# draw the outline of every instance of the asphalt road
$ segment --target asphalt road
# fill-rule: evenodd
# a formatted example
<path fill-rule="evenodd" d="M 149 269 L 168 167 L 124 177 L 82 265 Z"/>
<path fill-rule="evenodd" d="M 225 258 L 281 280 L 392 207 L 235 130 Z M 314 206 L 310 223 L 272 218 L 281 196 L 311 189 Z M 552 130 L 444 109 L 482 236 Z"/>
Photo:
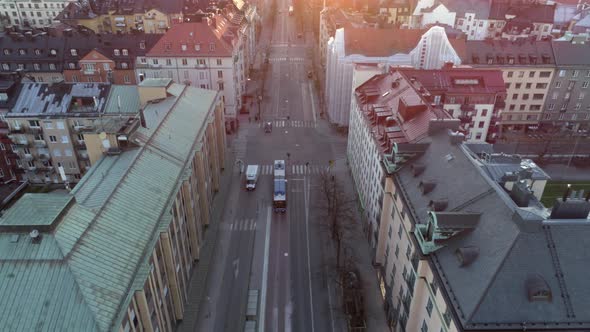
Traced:
<path fill-rule="evenodd" d="M 312 81 L 306 75 L 312 67 L 311 51 L 312 42 L 297 36 L 294 17 L 288 16 L 289 0 L 278 0 L 278 10 L 274 26 L 263 26 L 260 49 L 269 49 L 269 68 L 264 74 L 266 83 L 262 93 L 261 114 L 262 122 L 249 122 L 242 118 L 240 131 L 233 144 L 238 158 L 246 164 L 259 164 L 262 171 L 255 191 L 247 192 L 244 188 L 245 179 L 232 185 L 232 190 L 237 191 L 227 203 L 225 218 L 221 221 L 220 252 L 218 275 L 212 278 L 208 286 L 214 298 L 211 305 L 213 311 L 199 326 L 199 330 L 216 331 L 240 331 L 244 328 L 248 289 L 257 289 L 260 295 L 256 331 L 333 331 L 330 312 L 331 300 L 327 288 L 318 214 L 314 199 L 318 194 L 317 180 L 321 171 L 327 168 L 330 160 L 344 158 L 345 140 L 330 135 L 328 126 L 319 120 L 318 98 Z M 272 162 L 281 158 L 287 162 L 287 213 L 281 214 L 272 212 Z M 273 123 L 272 133 L 264 133 L 263 124 L 266 120 Z M 252 119 L 258 110 L 256 106 L 250 110 Z M 251 84 L 261 83 L 254 80 Z"/>

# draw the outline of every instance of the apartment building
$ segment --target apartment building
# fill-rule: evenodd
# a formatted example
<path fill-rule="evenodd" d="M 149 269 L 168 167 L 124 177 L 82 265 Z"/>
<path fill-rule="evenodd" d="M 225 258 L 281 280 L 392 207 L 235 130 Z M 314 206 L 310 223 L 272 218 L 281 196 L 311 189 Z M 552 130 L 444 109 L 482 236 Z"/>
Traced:
<path fill-rule="evenodd" d="M 140 32 L 160 34 L 164 34 L 172 25 L 183 23 L 183 2 L 179 0 L 165 1 L 150 1 L 140 0 L 121 3 L 119 1 L 111 0 L 103 1 L 91 0 L 89 1 L 72 3 L 67 6 L 58 15 L 55 20 L 73 27 L 82 26 L 96 33 L 135 33 Z"/>
<path fill-rule="evenodd" d="M 410 23 L 413 7 L 412 9 L 413 2 L 408 0 L 389 0 L 385 1 L 380 1 L 379 6 L 379 17 L 383 20 L 385 24 L 395 26 L 404 26 L 408 27 Z"/>
<path fill-rule="evenodd" d="M 575 132 L 580 131 L 585 132 L 590 129 L 590 60 L 587 55 L 590 54 L 590 47 L 586 44 L 577 44 L 566 41 L 555 41 L 552 43 L 555 60 L 556 69 L 552 81 L 549 86 L 548 94 L 543 109 L 543 115 L 541 121 L 541 125 L 548 130 L 555 130 L 568 129 Z"/>
<path fill-rule="evenodd" d="M 3 247 L 0 274 L 7 276 L 2 289 L 0 330 L 30 331 L 36 329 L 67 331 L 174 331 L 178 321 L 183 319 L 187 299 L 188 283 L 199 258 L 206 225 L 210 222 L 211 201 L 219 186 L 219 176 L 224 164 L 225 140 L 223 110 L 218 92 L 173 84 L 151 84 L 147 92 L 139 88 L 142 102 L 148 102 L 144 108 L 143 125 L 139 125 L 129 138 L 130 145 L 123 149 L 106 154 L 71 192 L 59 191 L 43 194 L 26 194 L 0 217 L 0 241 Z M 162 102 L 152 99 L 163 95 L 166 99 Z"/>
<path fill-rule="evenodd" d="M 23 79 L 38 82 L 99 82 L 119 84 L 136 84 L 135 61 L 140 56 L 144 56 L 150 48 L 154 46 L 162 35 L 138 33 L 133 35 L 102 34 L 96 34 L 86 29 L 67 29 L 61 32 L 54 29 L 26 31 L 12 29 L 5 38 L 0 38 L 0 50 L 3 55 L 0 59 L 0 76 L 10 80 L 19 80 Z"/>
<path fill-rule="evenodd" d="M 514 132 L 526 132 L 537 129 L 543 113 L 543 106 L 546 102 L 549 89 L 555 70 L 555 63 L 551 41 L 498 41 L 487 40 L 485 41 L 467 41 L 465 56 L 462 60 L 463 65 L 467 65 L 478 68 L 502 69 L 507 94 L 506 105 L 501 113 L 500 125 L 497 136 L 502 137 L 505 133 Z"/>
<path fill-rule="evenodd" d="M 170 78 L 176 82 L 206 89 L 218 90 L 224 103 L 226 120 L 228 121 L 228 131 L 237 128 L 236 116 L 242 105 L 242 95 L 244 94 L 246 81 L 244 61 L 244 39 L 239 37 L 238 28 L 222 16 L 217 15 L 212 18 L 202 22 L 186 23 L 174 26 L 150 49 L 145 57 L 139 57 L 136 66 L 137 79 L 139 83 L 146 78 Z"/>
<path fill-rule="evenodd" d="M 548 331 L 588 331 L 588 315 L 584 309 L 584 280 L 577 277 L 587 269 L 579 263 L 590 258 L 579 246 L 590 233 L 590 225 L 586 221 L 590 208 L 582 193 L 565 193 L 549 213 L 539 201 L 548 176 L 531 161 L 514 156 L 488 154 L 483 159 L 471 151 L 461 135 L 440 124 L 438 120 L 431 120 L 429 135 L 416 143 L 399 145 L 389 154 L 382 154 L 382 167 L 387 171 L 384 181 L 385 190 L 375 259 L 388 321 L 393 331 Z M 457 178 L 464 179 L 457 187 Z"/>
<path fill-rule="evenodd" d="M 493 20 L 497 23 L 490 28 L 490 37 L 506 39 L 513 41 L 517 39 L 531 37 L 537 40 L 544 40 L 550 37 L 553 29 L 555 12 L 556 6 L 555 2 L 516 2 L 512 0 L 492 0 L 491 5 L 489 19 Z M 498 24 L 498 22 L 504 22 L 504 24 Z"/>
<path fill-rule="evenodd" d="M 2 0 L 0 3 L 0 16 L 3 15 L 7 25 L 25 27 L 45 27 L 51 25 L 55 17 L 69 4 L 75 2 L 71 0 L 15 0 L 17 1 Z"/>
<path fill-rule="evenodd" d="M 441 68 L 445 62 L 461 64 L 461 57 L 460 53 L 464 48 L 464 41 L 459 39 L 448 39 L 444 28 L 436 26 L 426 31 L 422 30 L 406 29 L 393 30 L 389 29 L 353 28 L 338 29 L 334 38 L 328 41 L 325 93 L 329 119 L 332 123 L 342 126 L 348 126 L 353 90 L 353 80 L 355 64 L 378 64 L 384 67 L 397 66 L 409 66 L 424 69 Z M 365 38 L 369 33 L 373 37 L 370 39 Z M 377 39 L 381 43 L 373 43 Z"/>
<path fill-rule="evenodd" d="M 462 68 L 453 68 L 452 63 L 438 70 L 422 70 L 403 68 L 397 69 L 405 78 L 420 85 L 420 89 L 432 96 L 434 104 L 440 105 L 453 117 L 462 121 L 459 130 L 465 134 L 468 141 L 482 143 L 495 137 L 499 114 L 504 110 L 506 91 L 501 70 Z"/>
<path fill-rule="evenodd" d="M 426 136 L 430 119 L 441 119 L 445 122 L 451 121 L 456 124 L 458 129 L 459 120 L 454 120 L 442 107 L 432 106 L 433 99 L 420 92 L 419 86 L 408 80 L 398 71 L 393 70 L 391 73 L 375 76 L 357 88 L 352 103 L 347 150 L 347 156 L 356 189 L 366 222 L 362 225 L 372 247 L 376 246 L 381 213 L 385 176 L 385 171 L 379 161 L 379 156 L 389 153 L 395 148 L 396 144 L 413 142 Z"/>
<path fill-rule="evenodd" d="M 79 181 L 91 165 L 84 137 L 84 133 L 99 130 L 110 117 L 123 118 L 135 117 L 139 109 L 139 99 L 136 87 L 120 87 L 95 83 L 74 84 L 60 83 L 56 84 L 36 83 L 23 83 L 17 101 L 5 117 L 9 127 L 9 136 L 13 143 L 13 149 L 19 157 L 16 165 L 24 170 L 23 177 L 32 183 L 59 183 L 63 182 L 74 183 Z"/>
<path fill-rule="evenodd" d="M 21 85 L 17 84 L 13 81 L 0 81 L 0 183 L 6 184 L 14 181 L 18 181 L 22 179 L 22 169 L 18 167 L 18 156 L 15 151 L 13 143 L 9 137 L 9 132 L 10 134 L 8 123 L 4 120 L 6 115 L 16 102 L 16 101 L 20 92 Z M 1 199 L 4 199 L 4 193 L 0 191 Z"/>

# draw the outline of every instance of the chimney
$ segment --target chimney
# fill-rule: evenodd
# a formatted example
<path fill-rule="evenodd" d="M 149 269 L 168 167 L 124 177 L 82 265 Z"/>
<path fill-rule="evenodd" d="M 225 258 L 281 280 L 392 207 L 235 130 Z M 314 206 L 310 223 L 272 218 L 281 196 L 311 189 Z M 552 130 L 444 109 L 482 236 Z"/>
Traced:
<path fill-rule="evenodd" d="M 465 139 L 465 135 L 462 133 L 450 130 L 449 131 L 449 135 L 451 144 L 456 145 L 461 144 Z"/>
<path fill-rule="evenodd" d="M 563 196 L 562 198 L 563 202 L 565 202 L 569 196 L 571 192 L 571 184 L 568 184 L 567 187 L 566 191 L 565 191 Z"/>
<path fill-rule="evenodd" d="M 31 241 L 34 244 L 39 244 L 41 241 L 42 236 L 41 235 L 37 229 L 35 229 L 31 231 L 29 235 L 30 235 Z"/>

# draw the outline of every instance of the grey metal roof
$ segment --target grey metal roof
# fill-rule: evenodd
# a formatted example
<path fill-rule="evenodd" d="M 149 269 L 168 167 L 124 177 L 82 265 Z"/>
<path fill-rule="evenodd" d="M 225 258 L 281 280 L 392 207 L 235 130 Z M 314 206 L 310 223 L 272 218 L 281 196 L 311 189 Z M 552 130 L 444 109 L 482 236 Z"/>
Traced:
<path fill-rule="evenodd" d="M 579 66 L 590 67 L 590 57 L 587 55 L 590 54 L 590 45 L 585 43 L 584 44 L 576 43 L 576 44 L 566 41 L 553 41 L 552 43 L 555 60 L 557 66 Z"/>
<path fill-rule="evenodd" d="M 474 330 L 521 330 L 523 321 L 530 328 L 534 325 L 553 331 L 574 326 L 582 330 L 590 328 L 590 311 L 586 310 L 587 299 L 590 294 L 584 276 L 589 274 L 590 251 L 585 250 L 590 243 L 590 224 L 587 220 L 543 221 L 543 216 L 532 212 L 536 207 L 518 208 L 505 191 L 470 157 L 471 153 L 465 147 L 450 144 L 446 134 L 440 133 L 429 138 L 430 144 L 425 153 L 414 161 L 428 166 L 423 173 L 415 177 L 410 167 L 404 167 L 397 174 L 397 181 L 402 187 L 403 196 L 411 202 L 407 206 L 419 223 L 426 223 L 427 209 L 430 200 L 444 198 L 449 199 L 448 212 L 460 212 L 481 213 L 479 221 L 475 227 L 463 235 L 451 238 L 445 242 L 445 246 L 428 256 L 431 260 L 463 329 Z M 525 283 L 529 274 L 539 274 L 546 280 L 553 294 L 553 302 L 528 301 Z M 457 249 L 475 246 L 479 252 L 475 260 L 466 266 L 462 266 L 456 254 Z M 422 179 L 433 179 L 438 183 L 431 193 L 423 195 L 417 186 Z M 444 157 L 451 153 L 454 158 L 449 161 Z M 549 252 L 554 245 L 555 255 Z M 557 279 L 563 274 L 562 280 Z"/>
<path fill-rule="evenodd" d="M 139 94 L 137 86 L 116 85 L 112 85 L 104 110 L 105 114 L 112 113 L 118 114 L 123 113 L 129 113 L 134 114 L 138 113 L 140 107 Z"/>
<path fill-rule="evenodd" d="M 489 0 L 439 0 L 451 11 L 457 13 L 457 18 L 464 18 L 466 13 L 474 13 L 476 19 L 486 19 L 489 17 L 490 9 L 491 4 Z"/>
<path fill-rule="evenodd" d="M 500 182 L 502 178 L 506 173 L 511 172 L 518 172 L 521 168 L 520 163 L 495 163 L 491 162 L 486 164 L 482 166 L 493 180 L 497 182 Z M 544 171 L 533 163 L 534 166 L 532 167 L 533 173 L 533 180 L 549 180 L 550 176 Z"/>
<path fill-rule="evenodd" d="M 153 79 L 148 79 L 143 81 L 138 84 L 138 86 L 147 87 L 167 87 L 172 83 L 172 79 L 168 78 L 151 78 Z"/>

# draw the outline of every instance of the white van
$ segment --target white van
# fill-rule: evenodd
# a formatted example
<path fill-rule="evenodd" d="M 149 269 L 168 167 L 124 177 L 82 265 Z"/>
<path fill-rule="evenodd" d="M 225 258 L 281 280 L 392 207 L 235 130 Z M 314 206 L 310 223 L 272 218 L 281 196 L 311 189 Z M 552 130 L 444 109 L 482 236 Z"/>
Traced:
<path fill-rule="evenodd" d="M 246 175 L 246 189 L 249 190 L 254 190 L 256 187 L 256 183 L 259 175 L 260 169 L 259 165 L 249 165 L 247 166 Z"/>

